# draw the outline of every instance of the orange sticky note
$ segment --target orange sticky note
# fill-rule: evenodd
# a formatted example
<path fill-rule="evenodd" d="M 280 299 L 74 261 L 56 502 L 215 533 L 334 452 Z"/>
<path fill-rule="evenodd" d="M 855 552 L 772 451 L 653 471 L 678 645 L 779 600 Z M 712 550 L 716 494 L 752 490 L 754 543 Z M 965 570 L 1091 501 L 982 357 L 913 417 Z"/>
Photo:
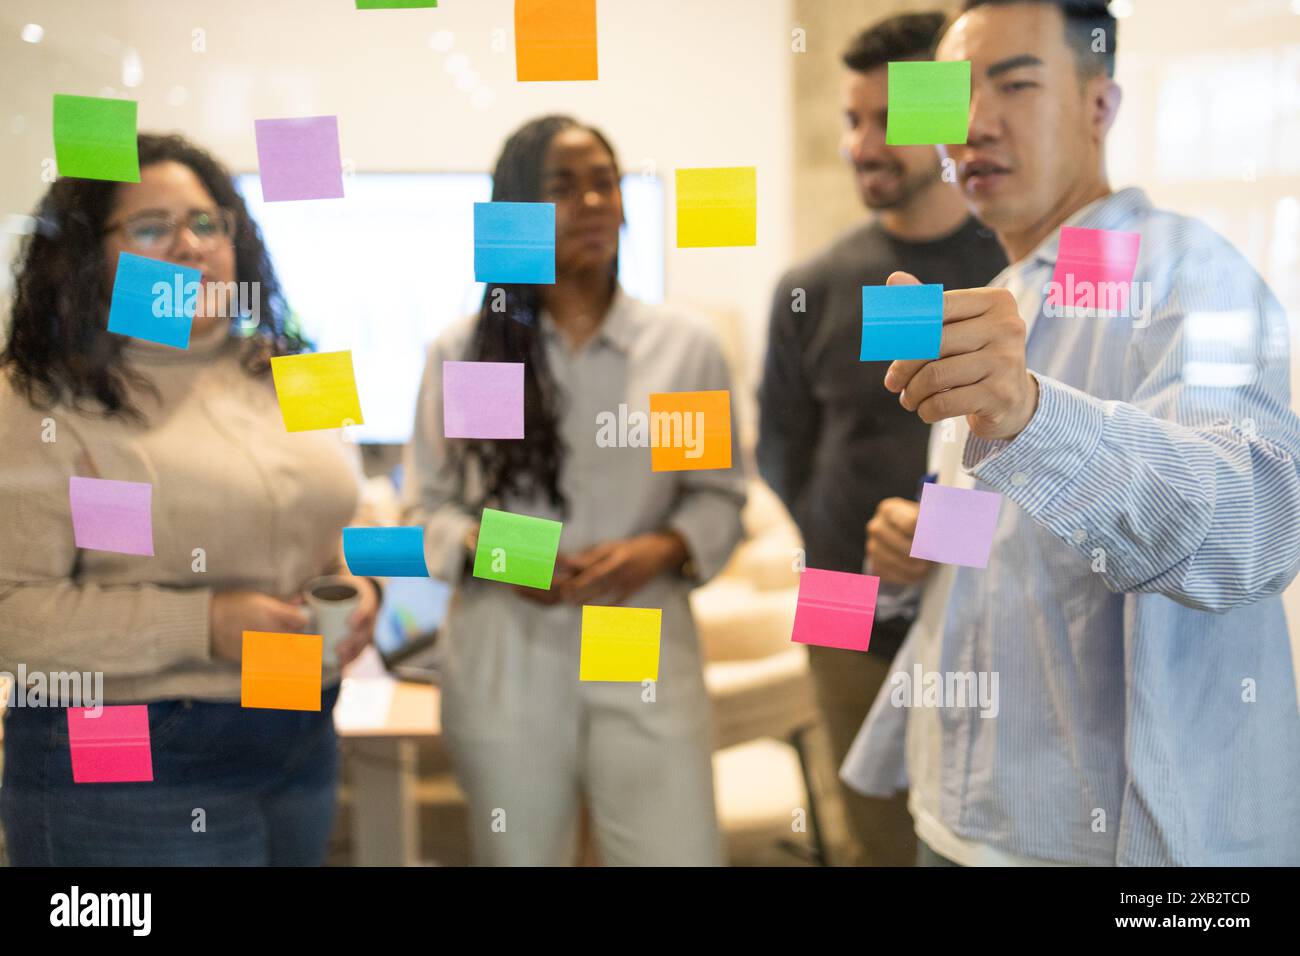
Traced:
<path fill-rule="evenodd" d="M 598 79 L 596 0 L 515 0 L 515 25 L 517 81 L 565 81 Z"/>
<path fill-rule="evenodd" d="M 323 639 L 321 635 L 244 631 L 241 682 L 241 707 L 306 711 L 321 711 Z"/>
<path fill-rule="evenodd" d="M 651 458 L 653 472 L 668 471 L 726 469 L 731 467 L 731 423 L 729 390 L 659 393 L 649 395 Z"/>

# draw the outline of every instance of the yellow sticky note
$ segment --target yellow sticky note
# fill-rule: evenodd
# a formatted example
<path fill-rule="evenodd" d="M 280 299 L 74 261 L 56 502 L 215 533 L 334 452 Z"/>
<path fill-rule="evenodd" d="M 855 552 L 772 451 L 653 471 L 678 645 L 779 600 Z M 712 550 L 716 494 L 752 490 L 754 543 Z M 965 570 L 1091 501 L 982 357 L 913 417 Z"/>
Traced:
<path fill-rule="evenodd" d="M 241 670 L 241 707 L 320 712 L 321 706 L 323 635 L 244 631 Z"/>
<path fill-rule="evenodd" d="M 756 167 L 721 167 L 711 168 L 680 169 L 676 171 L 677 248 L 743 246 L 756 246 Z"/>
<path fill-rule="evenodd" d="M 582 616 L 580 667 L 580 681 L 641 682 L 645 680 L 657 680 L 658 674 L 662 611 L 658 609 L 599 606 L 584 606 Z"/>
<path fill-rule="evenodd" d="M 273 379 L 286 430 L 290 432 L 336 428 L 364 424 L 355 381 L 351 351 L 278 356 L 271 359 Z"/>

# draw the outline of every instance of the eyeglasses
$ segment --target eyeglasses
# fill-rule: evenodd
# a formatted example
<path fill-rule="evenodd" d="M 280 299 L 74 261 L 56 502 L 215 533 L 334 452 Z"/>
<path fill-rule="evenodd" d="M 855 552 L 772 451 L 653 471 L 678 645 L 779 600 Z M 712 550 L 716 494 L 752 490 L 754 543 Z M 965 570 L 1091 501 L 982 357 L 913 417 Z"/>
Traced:
<path fill-rule="evenodd" d="M 146 211 L 129 217 L 121 223 L 105 230 L 105 235 L 122 229 L 129 243 L 138 250 L 148 252 L 166 251 L 174 242 L 181 221 L 166 212 Z M 226 209 L 209 210 L 194 210 L 185 215 L 184 224 L 202 247 L 209 248 L 228 241 L 233 237 L 235 229 L 235 213 Z"/>

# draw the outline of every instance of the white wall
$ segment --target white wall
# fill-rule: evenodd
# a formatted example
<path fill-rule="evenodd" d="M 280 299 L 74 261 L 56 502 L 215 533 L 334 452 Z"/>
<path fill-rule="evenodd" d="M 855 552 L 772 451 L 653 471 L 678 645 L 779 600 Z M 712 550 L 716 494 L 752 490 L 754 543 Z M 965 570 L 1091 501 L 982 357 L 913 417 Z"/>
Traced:
<path fill-rule="evenodd" d="M 337 113 L 342 153 L 360 171 L 489 170 L 505 136 L 525 119 L 548 112 L 569 112 L 607 131 L 628 170 L 654 169 L 669 185 L 667 296 L 742 317 L 746 366 L 752 370 L 760 359 L 769 291 L 786 264 L 790 223 L 790 29 L 787 0 L 598 0 L 600 82 L 520 85 L 514 81 L 512 0 L 442 0 L 436 10 L 357 12 L 353 0 L 6 0 L 0 11 L 0 213 L 27 213 L 46 186 L 40 180 L 41 159 L 52 156 L 51 97 L 54 92 L 99 95 L 105 86 L 138 101 L 141 130 L 178 130 L 199 141 L 235 168 L 256 169 L 253 118 Z M 758 246 L 749 249 L 675 250 L 671 171 L 678 166 L 753 165 L 758 167 Z M 487 107 L 477 107 L 445 68 L 449 55 L 431 49 L 430 37 L 445 30 L 493 97 Z M 134 89 L 123 86 L 122 65 L 130 48 L 138 53 L 143 78 Z M 39 45 L 21 42 L 19 32 L 25 22 L 39 22 L 47 32 Z M 206 53 L 192 50 L 192 29 L 205 30 Z M 505 39 L 494 51 L 494 29 Z"/>

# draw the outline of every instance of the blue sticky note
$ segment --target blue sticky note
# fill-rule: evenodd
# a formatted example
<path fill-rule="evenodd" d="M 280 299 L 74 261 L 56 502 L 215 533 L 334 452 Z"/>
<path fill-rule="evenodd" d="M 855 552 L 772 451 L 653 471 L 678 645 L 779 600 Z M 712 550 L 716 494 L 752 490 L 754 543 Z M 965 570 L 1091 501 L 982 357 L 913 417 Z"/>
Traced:
<path fill-rule="evenodd" d="M 111 300 L 108 331 L 154 342 L 180 349 L 188 349 L 192 321 L 195 314 L 201 276 L 201 270 L 123 252 L 119 256 Z"/>
<path fill-rule="evenodd" d="M 505 284 L 553 284 L 555 279 L 555 207 L 552 203 L 491 202 L 474 204 L 475 277 L 478 282 Z"/>
<path fill-rule="evenodd" d="M 343 529 L 343 542 L 345 559 L 349 570 L 353 575 L 387 577 L 429 577 L 424 558 L 423 527 L 348 527 Z"/>
<path fill-rule="evenodd" d="M 943 286 L 939 284 L 893 286 L 864 286 L 862 290 L 863 320 L 860 361 L 885 361 L 939 358 L 943 310 Z"/>

